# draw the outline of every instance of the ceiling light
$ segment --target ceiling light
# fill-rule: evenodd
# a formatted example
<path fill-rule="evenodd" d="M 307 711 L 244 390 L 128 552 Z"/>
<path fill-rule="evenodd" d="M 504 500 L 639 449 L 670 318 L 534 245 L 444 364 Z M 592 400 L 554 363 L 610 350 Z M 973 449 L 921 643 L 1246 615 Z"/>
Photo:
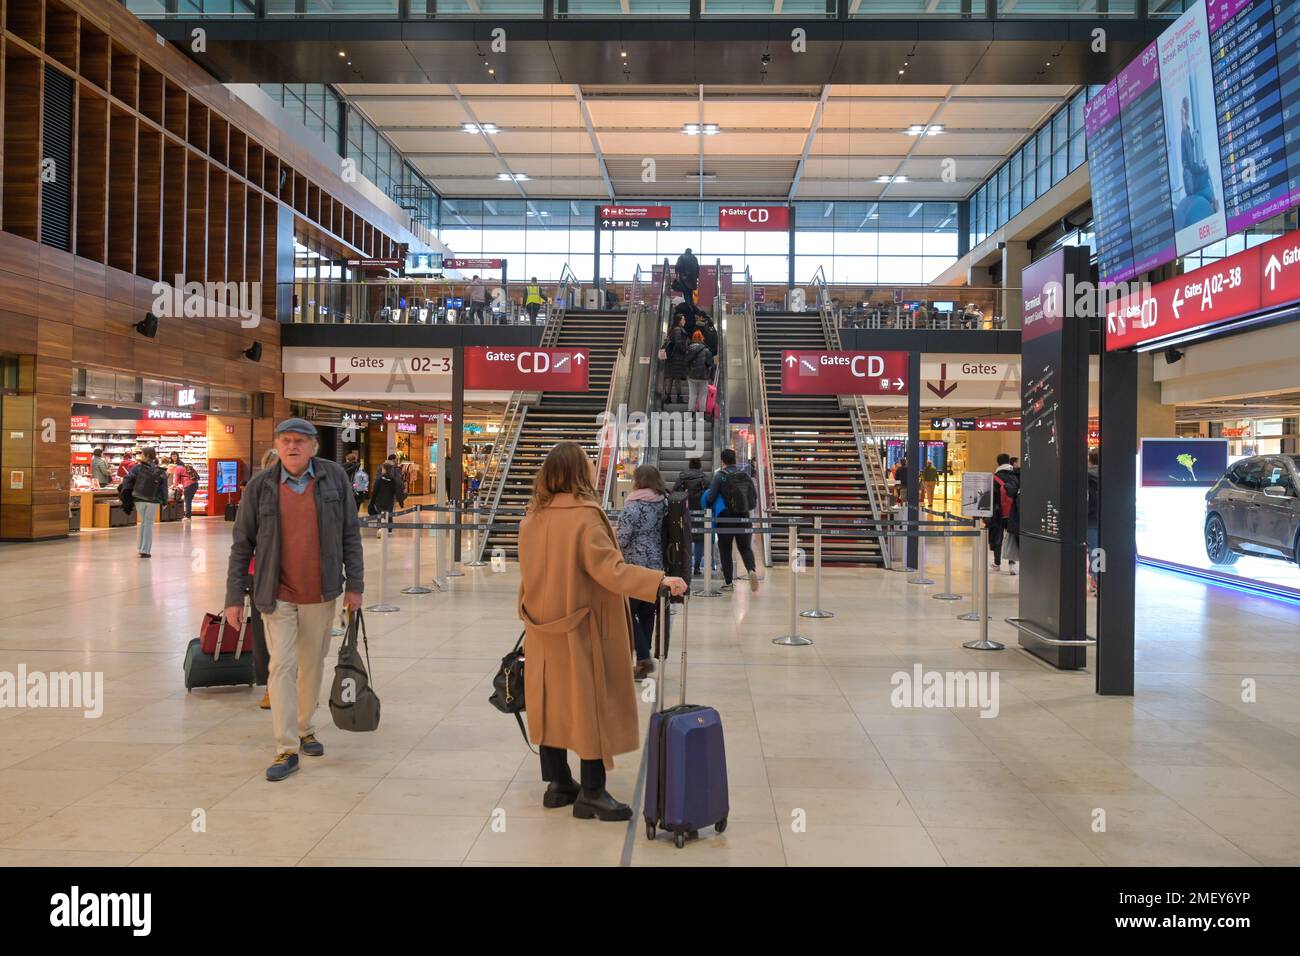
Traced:
<path fill-rule="evenodd" d="M 489 123 L 477 124 L 469 122 L 464 122 L 461 127 L 462 131 L 466 133 L 475 134 L 481 133 L 488 135 L 496 135 L 500 130 L 495 124 Z"/>
<path fill-rule="evenodd" d="M 937 135 L 944 132 L 944 127 L 940 124 L 930 125 L 914 124 L 903 131 L 906 135 L 916 136 L 925 135 Z"/>
<path fill-rule="evenodd" d="M 624 58 L 628 57 L 626 51 L 620 51 L 620 55 L 623 59 Z"/>
<path fill-rule="evenodd" d="M 715 135 L 720 131 L 718 125 L 711 123 L 706 124 L 688 123 L 682 127 L 682 132 L 687 135 L 693 136 L 702 134 L 710 136 Z"/>
<path fill-rule="evenodd" d="M 903 69 L 899 69 L 898 73 L 899 75 L 903 75 L 905 72 L 905 70 Z"/>
<path fill-rule="evenodd" d="M 880 183 L 901 182 L 907 182 L 907 177 L 900 175 L 895 176 L 881 175 L 876 178 L 876 182 Z"/>
<path fill-rule="evenodd" d="M 346 55 L 345 51 L 339 51 L 337 55 L 341 58 L 345 58 L 347 56 Z"/>
<path fill-rule="evenodd" d="M 530 177 L 526 174 L 513 174 L 505 172 L 502 172 L 497 174 L 496 178 L 500 181 L 511 181 L 520 182 L 529 181 Z"/>

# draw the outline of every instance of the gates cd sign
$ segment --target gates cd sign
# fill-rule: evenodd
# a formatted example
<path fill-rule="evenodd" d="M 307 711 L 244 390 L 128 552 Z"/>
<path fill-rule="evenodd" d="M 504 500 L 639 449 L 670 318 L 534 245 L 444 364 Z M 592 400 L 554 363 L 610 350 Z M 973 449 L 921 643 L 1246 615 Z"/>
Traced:
<path fill-rule="evenodd" d="M 589 354 L 587 348 L 473 347 L 465 347 L 465 388 L 473 390 L 500 390 L 588 392 L 588 377 Z"/>
<path fill-rule="evenodd" d="M 790 208 L 786 206 L 720 206 L 718 216 L 718 231 L 763 231 L 788 232 L 790 225 Z"/>
<path fill-rule="evenodd" d="M 909 353 L 901 351 L 878 352 L 864 351 L 811 351 L 799 350 L 782 352 L 781 390 L 783 394 L 842 395 L 898 395 L 907 392 Z"/>

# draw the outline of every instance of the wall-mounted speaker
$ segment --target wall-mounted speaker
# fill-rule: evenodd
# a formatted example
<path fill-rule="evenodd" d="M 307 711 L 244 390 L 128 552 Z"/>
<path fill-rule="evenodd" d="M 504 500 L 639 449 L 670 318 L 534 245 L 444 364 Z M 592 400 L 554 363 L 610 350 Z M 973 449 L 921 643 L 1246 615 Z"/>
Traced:
<path fill-rule="evenodd" d="M 260 362 L 263 348 L 261 341 L 255 341 L 250 347 L 243 351 L 243 355 L 254 362 Z"/>
<path fill-rule="evenodd" d="M 141 335 L 148 338 L 154 338 L 158 330 L 159 320 L 157 316 L 150 312 L 140 321 L 134 324 L 135 330 Z"/>

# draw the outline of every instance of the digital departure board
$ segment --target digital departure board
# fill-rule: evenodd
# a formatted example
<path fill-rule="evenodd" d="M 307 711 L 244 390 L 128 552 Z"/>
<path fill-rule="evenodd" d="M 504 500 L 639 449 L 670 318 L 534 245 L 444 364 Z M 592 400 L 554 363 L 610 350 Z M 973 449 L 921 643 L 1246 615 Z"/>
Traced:
<path fill-rule="evenodd" d="M 1300 203 L 1300 0 L 1198 0 L 1086 105 L 1085 116 L 1101 282 L 1123 281 L 1271 218 Z"/>
<path fill-rule="evenodd" d="M 1133 275 L 1133 245 L 1128 212 L 1123 139 L 1118 96 L 1118 80 L 1113 80 L 1084 105 L 1088 157 L 1091 174 L 1094 220 L 1106 228 L 1098 230 L 1097 253 L 1101 274 L 1122 282 Z"/>

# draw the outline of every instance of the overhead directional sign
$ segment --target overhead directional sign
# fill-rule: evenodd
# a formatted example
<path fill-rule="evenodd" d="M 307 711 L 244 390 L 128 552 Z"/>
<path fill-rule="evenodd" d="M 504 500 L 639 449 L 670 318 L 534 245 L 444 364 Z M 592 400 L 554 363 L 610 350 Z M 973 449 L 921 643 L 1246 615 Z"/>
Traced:
<path fill-rule="evenodd" d="M 1107 350 L 1132 348 L 1198 330 L 1228 325 L 1266 310 L 1300 301 L 1300 232 L 1293 232 L 1263 245 L 1252 248 L 1122 298 L 1108 307 L 1106 345 Z"/>
<path fill-rule="evenodd" d="M 584 348 L 473 347 L 465 347 L 465 385 L 466 389 L 585 392 L 589 390 L 589 351 Z"/>
<path fill-rule="evenodd" d="M 782 352 L 782 394 L 860 395 L 898 395 L 906 393 L 908 384 L 908 353 L 900 351 L 796 351 Z"/>
<path fill-rule="evenodd" d="M 453 350 L 443 349 L 284 347 L 281 352 L 285 397 L 295 399 L 445 399 L 451 396 L 452 384 Z"/>
<path fill-rule="evenodd" d="M 719 206 L 718 219 L 718 231 L 771 231 L 784 232 L 789 230 L 790 222 L 790 206 L 727 206 Z"/>
<path fill-rule="evenodd" d="M 596 216 L 599 227 L 603 230 L 667 230 L 671 228 L 671 207 L 664 205 L 654 206 L 599 206 L 596 210 Z"/>
<path fill-rule="evenodd" d="M 1017 418 L 932 418 L 930 426 L 932 430 L 941 431 L 992 430 L 996 431 L 1019 430 L 1021 426 L 1021 420 Z"/>

